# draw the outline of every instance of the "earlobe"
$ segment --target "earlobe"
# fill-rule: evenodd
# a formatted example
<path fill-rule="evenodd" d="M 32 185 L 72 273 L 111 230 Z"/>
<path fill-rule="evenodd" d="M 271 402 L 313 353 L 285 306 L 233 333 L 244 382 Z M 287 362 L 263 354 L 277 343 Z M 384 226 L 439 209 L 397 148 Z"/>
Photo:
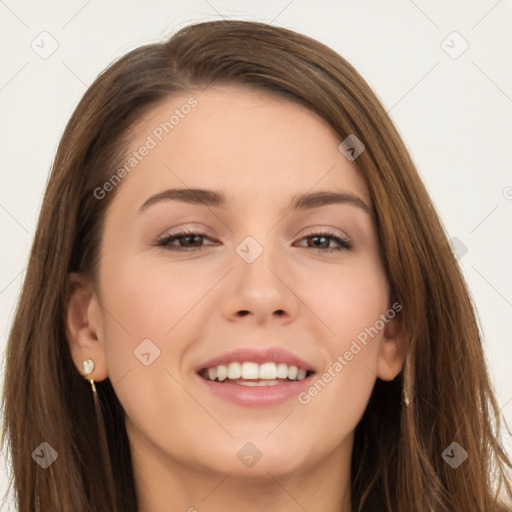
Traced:
<path fill-rule="evenodd" d="M 68 276 L 66 292 L 66 307 L 64 316 L 66 335 L 69 345 L 71 356 L 76 367 L 80 374 L 85 376 L 83 361 L 91 359 L 94 363 L 94 370 L 88 377 L 98 381 L 104 380 L 108 375 L 102 337 L 102 319 L 101 310 L 86 279 L 81 274 L 73 273 Z"/>
<path fill-rule="evenodd" d="M 391 381 L 399 374 L 403 367 L 407 350 L 407 338 L 403 319 L 401 315 L 397 315 L 386 324 L 381 342 L 377 365 L 377 376 L 381 379 L 387 381 Z"/>

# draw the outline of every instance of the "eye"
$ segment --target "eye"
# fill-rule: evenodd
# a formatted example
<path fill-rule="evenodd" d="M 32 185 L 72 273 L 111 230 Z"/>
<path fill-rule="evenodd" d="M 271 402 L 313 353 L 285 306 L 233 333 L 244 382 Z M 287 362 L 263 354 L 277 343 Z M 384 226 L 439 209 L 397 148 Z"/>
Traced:
<path fill-rule="evenodd" d="M 326 230 L 314 232 L 307 235 L 300 240 L 312 240 L 314 245 L 313 247 L 308 246 L 308 248 L 311 248 L 330 253 L 340 251 L 347 251 L 353 248 L 353 244 L 348 239 L 344 239 L 335 235 L 332 231 Z M 329 247 L 331 240 L 338 244 L 338 247 Z"/>
<path fill-rule="evenodd" d="M 185 230 L 165 236 L 153 244 L 159 247 L 163 247 L 167 250 L 179 252 L 191 252 L 196 251 L 203 246 L 202 241 L 209 238 L 206 234 L 190 229 Z M 340 251 L 347 251 L 353 248 L 353 244 L 349 240 L 338 237 L 331 231 L 325 230 L 323 231 L 316 231 L 307 235 L 299 240 L 311 240 L 313 244 L 311 247 L 308 243 L 307 248 L 315 249 L 319 251 L 330 253 Z M 339 247 L 334 247 L 330 246 L 331 241 L 337 243 Z M 178 240 L 178 244 L 174 243 Z"/>
<path fill-rule="evenodd" d="M 156 246 L 160 246 L 172 251 L 190 252 L 195 251 L 201 248 L 201 246 L 198 242 L 205 238 L 209 238 L 206 234 L 185 228 L 183 231 L 168 235 L 157 241 Z M 179 245 L 173 244 L 173 242 L 177 240 L 179 241 Z"/>

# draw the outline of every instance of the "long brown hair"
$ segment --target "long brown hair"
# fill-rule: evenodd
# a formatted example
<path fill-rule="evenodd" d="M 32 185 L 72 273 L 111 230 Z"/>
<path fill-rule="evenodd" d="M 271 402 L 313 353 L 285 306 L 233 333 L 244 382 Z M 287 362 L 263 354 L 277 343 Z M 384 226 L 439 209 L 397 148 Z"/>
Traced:
<path fill-rule="evenodd" d="M 130 129 L 146 111 L 170 97 L 222 83 L 253 86 L 304 105 L 327 121 L 342 141 L 353 133 L 367 146 L 355 163 L 365 179 L 373 201 L 383 260 L 394 298 L 399 301 L 408 336 L 408 352 L 402 373 L 392 382 L 377 380 L 367 408 L 356 428 L 352 461 L 352 510 L 360 512 L 371 503 L 389 512 L 497 511 L 499 486 L 512 498 L 512 484 L 505 471 L 512 466 L 500 442 L 500 413 L 487 369 L 478 325 L 471 299 L 443 227 L 398 132 L 370 87 L 350 64 L 327 46 L 295 32 L 261 23 L 240 21 L 213 21 L 186 26 L 165 42 L 138 47 L 111 65 L 90 86 L 74 112 L 61 139 L 47 187 L 17 310 L 8 341 L 4 395 L 5 421 L 2 444 L 9 443 L 16 500 L 21 512 L 36 510 L 36 495 L 43 511 L 116 511 L 106 484 L 108 468 L 102 462 L 90 386 L 73 365 L 62 319 L 67 303 L 66 285 L 69 273 L 80 272 L 94 280 L 97 271 L 105 211 L 120 186 L 99 201 L 94 193 L 118 169 L 130 141 Z M 106 425 L 115 486 L 112 490 L 123 512 L 138 510 L 123 410 L 108 379 L 97 384 Z M 33 461 L 30 454 L 44 441 L 58 452 L 58 459 L 45 470 Z M 441 455 L 455 441 L 469 454 L 467 460 L 454 470 Z M 410 407 L 402 405 L 403 388 L 407 389 Z"/>

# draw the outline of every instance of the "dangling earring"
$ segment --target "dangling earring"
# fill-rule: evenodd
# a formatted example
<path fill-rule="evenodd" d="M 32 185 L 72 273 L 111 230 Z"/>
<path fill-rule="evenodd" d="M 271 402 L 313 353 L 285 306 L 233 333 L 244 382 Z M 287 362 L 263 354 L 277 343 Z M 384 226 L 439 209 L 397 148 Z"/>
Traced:
<path fill-rule="evenodd" d="M 410 398 L 409 393 L 410 387 L 409 383 L 410 377 L 408 369 L 408 364 L 404 370 L 404 374 L 402 382 L 402 392 L 403 396 L 402 403 L 406 406 L 404 407 L 409 407 L 410 405 Z"/>
<path fill-rule="evenodd" d="M 106 474 L 112 502 L 114 506 L 115 511 L 119 510 L 117 504 L 117 500 L 110 456 L 105 425 L 100 402 L 92 374 L 95 368 L 94 362 L 92 359 L 82 360 L 82 364 L 85 376 L 90 383 L 92 390 L 98 428 L 100 445 L 106 467 Z"/>
<path fill-rule="evenodd" d="M 411 396 L 410 391 L 413 387 L 413 377 L 411 374 L 410 368 L 414 368 L 412 361 L 413 354 L 411 350 L 407 350 L 406 359 L 403 370 L 402 383 L 402 404 L 404 404 L 406 408 L 409 408 L 411 404 Z"/>
<path fill-rule="evenodd" d="M 89 381 L 91 385 L 93 394 L 93 396 L 95 403 L 98 401 L 98 397 L 94 381 L 95 380 L 90 377 L 94 371 L 95 367 L 94 362 L 91 358 L 86 360 L 82 361 L 83 370 L 86 377 Z"/>

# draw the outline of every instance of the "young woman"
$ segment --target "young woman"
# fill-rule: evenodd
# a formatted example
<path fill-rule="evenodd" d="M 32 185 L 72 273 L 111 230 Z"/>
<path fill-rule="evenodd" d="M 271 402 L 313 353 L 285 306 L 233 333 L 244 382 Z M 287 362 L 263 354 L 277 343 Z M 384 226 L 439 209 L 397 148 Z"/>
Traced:
<path fill-rule="evenodd" d="M 497 494 L 512 496 L 512 485 L 506 469 L 512 467 L 499 439 L 500 419 L 469 294 L 440 221 L 400 137 L 381 104 L 360 75 L 342 57 L 320 43 L 283 28 L 243 21 L 217 21 L 187 26 L 165 43 L 144 46 L 127 54 L 103 72 L 84 95 L 62 137 L 47 188 L 19 304 L 8 343 L 4 398 L 5 437 L 11 449 L 14 489 L 20 511 L 220 511 L 399 512 L 506 511 Z"/>

